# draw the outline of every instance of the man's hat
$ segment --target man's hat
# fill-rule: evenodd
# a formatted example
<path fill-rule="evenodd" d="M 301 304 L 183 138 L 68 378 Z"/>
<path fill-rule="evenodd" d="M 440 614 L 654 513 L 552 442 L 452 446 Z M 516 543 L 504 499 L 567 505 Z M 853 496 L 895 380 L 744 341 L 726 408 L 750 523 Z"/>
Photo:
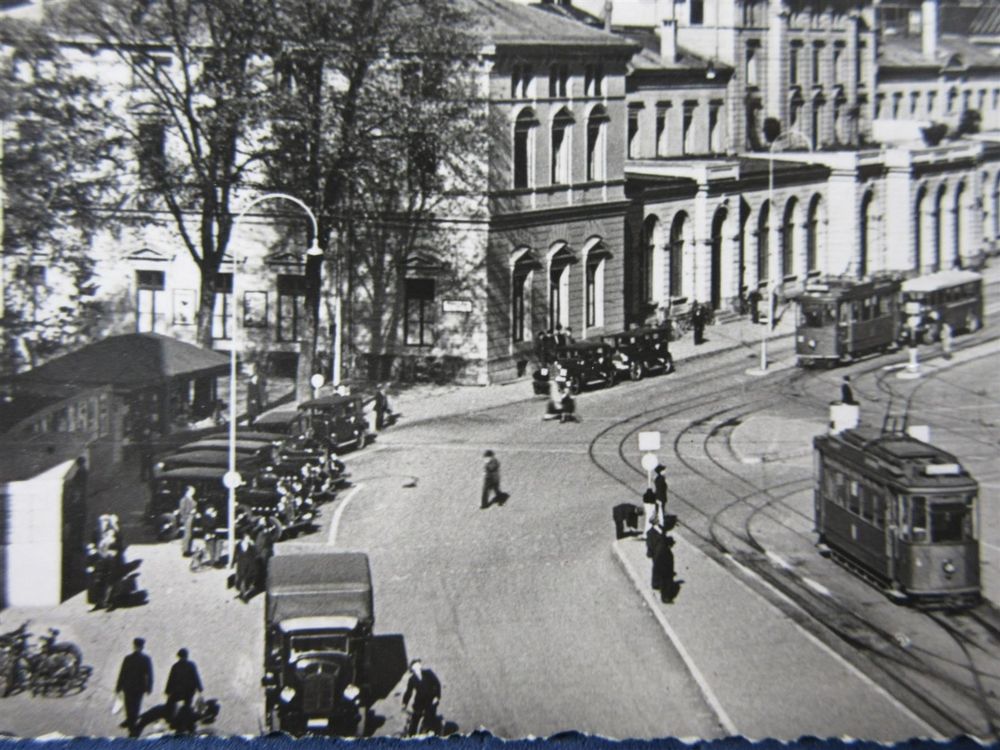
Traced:
<path fill-rule="evenodd" d="M 487 457 L 493 457 L 495 453 L 491 450 L 487 449 L 482 456 Z"/>
<path fill-rule="evenodd" d="M 136 637 L 133 641 L 134 646 L 141 649 L 145 644 L 145 639 L 140 637 Z"/>
<path fill-rule="evenodd" d="M 657 473 L 661 473 L 665 470 L 665 466 L 661 464 L 658 464 L 653 470 Z"/>

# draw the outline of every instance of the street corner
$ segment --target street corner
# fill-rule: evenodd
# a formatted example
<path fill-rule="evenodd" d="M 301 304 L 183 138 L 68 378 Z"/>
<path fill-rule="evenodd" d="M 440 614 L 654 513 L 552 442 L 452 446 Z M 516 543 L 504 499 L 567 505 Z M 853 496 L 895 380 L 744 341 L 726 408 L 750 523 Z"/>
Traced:
<path fill-rule="evenodd" d="M 826 423 L 817 419 L 796 418 L 761 415 L 752 415 L 741 422 L 733 431 L 730 441 L 732 453 L 741 464 L 756 465 L 767 463 L 779 463 L 797 465 L 807 465 L 811 460 L 813 438 L 826 430 Z"/>

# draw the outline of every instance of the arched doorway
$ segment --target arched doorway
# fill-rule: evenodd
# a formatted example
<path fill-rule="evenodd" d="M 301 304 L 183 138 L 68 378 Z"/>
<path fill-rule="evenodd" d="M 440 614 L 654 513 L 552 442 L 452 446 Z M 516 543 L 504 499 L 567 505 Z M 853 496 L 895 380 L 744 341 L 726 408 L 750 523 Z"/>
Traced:
<path fill-rule="evenodd" d="M 820 225 L 821 219 L 820 215 L 822 198 L 817 194 L 810 199 L 807 217 L 806 232 L 806 271 L 810 272 L 818 269 L 820 253 Z"/>
<path fill-rule="evenodd" d="M 712 224 L 711 244 L 709 301 L 713 310 L 719 310 L 722 304 L 723 245 L 728 212 L 726 208 L 720 207 L 715 213 Z"/>
<path fill-rule="evenodd" d="M 925 235 L 924 228 L 924 224 L 926 220 L 926 200 L 927 192 L 926 187 L 921 186 L 917 194 L 914 209 L 914 255 L 913 268 L 919 272 L 923 263 Z"/>
<path fill-rule="evenodd" d="M 768 282 L 769 276 L 769 256 L 770 222 L 769 218 L 770 206 L 769 202 L 765 200 L 760 209 L 757 224 L 757 250 L 756 254 L 757 266 L 757 280 L 759 284 Z"/>
<path fill-rule="evenodd" d="M 798 202 L 796 198 L 792 197 L 787 201 L 783 218 L 781 234 L 781 266 L 779 274 L 782 278 L 795 274 L 795 263 Z"/>
<path fill-rule="evenodd" d="M 691 232 L 690 223 L 685 212 L 681 211 L 677 213 L 671 225 L 669 250 L 669 293 L 671 297 L 679 297 L 684 296 L 684 258 L 686 250 L 691 238 Z"/>
<path fill-rule="evenodd" d="M 940 270 L 941 266 L 942 251 L 944 243 L 944 201 L 946 188 L 943 184 L 938 190 L 935 197 L 933 213 L 934 225 L 933 251 L 930 260 L 930 271 L 935 272 Z"/>
<path fill-rule="evenodd" d="M 857 274 L 859 278 L 865 276 L 869 273 L 871 244 L 870 241 L 870 235 L 872 228 L 871 208 L 874 198 L 873 192 L 869 190 L 864 195 L 862 199 L 860 215 L 860 238 Z"/>

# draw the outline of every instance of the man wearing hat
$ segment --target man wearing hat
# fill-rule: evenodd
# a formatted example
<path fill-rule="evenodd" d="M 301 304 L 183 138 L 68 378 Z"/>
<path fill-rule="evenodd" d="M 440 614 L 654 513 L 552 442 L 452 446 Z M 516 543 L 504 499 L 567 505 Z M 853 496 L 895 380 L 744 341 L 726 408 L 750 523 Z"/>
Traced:
<path fill-rule="evenodd" d="M 186 648 L 181 648 L 177 653 L 178 660 L 172 665 L 168 678 L 165 690 L 167 698 L 167 715 L 172 723 L 180 725 L 175 727 L 178 731 L 190 731 L 193 727 L 193 720 L 183 717 L 193 717 L 192 702 L 195 694 L 204 691 L 196 664 L 188 659 L 188 652 Z M 183 711 L 183 716 L 179 715 L 178 703 Z"/>
<path fill-rule="evenodd" d="M 668 487 L 664 472 L 666 467 L 659 463 L 654 470 L 655 475 L 654 480 L 654 488 L 656 496 L 656 500 L 657 510 L 661 519 L 666 519 L 666 509 L 668 498 Z"/>
<path fill-rule="evenodd" d="M 130 737 L 138 737 L 138 721 L 140 714 L 143 695 L 151 693 L 153 685 L 153 668 L 151 660 L 143 651 L 145 640 L 138 637 L 133 640 L 134 651 L 124 658 L 120 668 L 115 691 L 122 695 L 125 711 L 125 720 L 121 726 L 128 729 Z"/>
<path fill-rule="evenodd" d="M 492 450 L 487 450 L 483 453 L 485 460 L 482 492 L 481 499 L 481 509 L 486 509 L 492 500 L 502 501 L 502 494 L 500 488 L 500 465 L 498 460 Z"/>

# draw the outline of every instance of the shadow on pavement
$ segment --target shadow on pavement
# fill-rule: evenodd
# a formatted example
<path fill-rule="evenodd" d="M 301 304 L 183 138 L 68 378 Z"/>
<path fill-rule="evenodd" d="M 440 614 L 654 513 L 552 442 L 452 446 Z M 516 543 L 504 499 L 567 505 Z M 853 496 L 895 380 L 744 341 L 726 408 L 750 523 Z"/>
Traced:
<path fill-rule="evenodd" d="M 399 682 L 408 669 L 408 663 L 404 638 L 401 634 L 373 635 L 370 646 L 371 703 L 385 699 Z"/>

